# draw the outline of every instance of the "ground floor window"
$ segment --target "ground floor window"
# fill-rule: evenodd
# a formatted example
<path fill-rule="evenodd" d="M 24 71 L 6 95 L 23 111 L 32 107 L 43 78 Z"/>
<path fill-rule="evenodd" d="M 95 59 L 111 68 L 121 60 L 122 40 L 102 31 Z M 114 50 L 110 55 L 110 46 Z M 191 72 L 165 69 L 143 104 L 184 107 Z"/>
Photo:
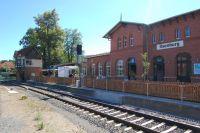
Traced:
<path fill-rule="evenodd" d="M 131 58 L 129 59 L 128 60 L 128 79 L 130 80 L 131 79 L 135 79 L 136 77 L 136 63 L 135 58 Z"/>
<path fill-rule="evenodd" d="M 183 82 L 190 82 L 191 78 L 190 80 L 191 76 L 190 78 L 191 72 L 191 56 L 187 53 L 181 53 L 177 55 L 177 80 Z"/>
<path fill-rule="evenodd" d="M 92 64 L 92 76 L 95 76 L 95 64 Z"/>
<path fill-rule="evenodd" d="M 87 74 L 87 69 L 88 68 L 84 67 L 83 66 L 82 71 L 83 76 L 86 76 Z"/>
<path fill-rule="evenodd" d="M 100 78 L 103 74 L 103 68 L 101 63 L 98 63 L 98 75 Z"/>
<path fill-rule="evenodd" d="M 164 58 L 160 56 L 158 56 L 153 59 L 153 63 L 154 75 L 153 76 L 155 81 L 163 81 L 164 79 L 165 73 L 165 69 L 164 65 L 165 67 Z"/>
<path fill-rule="evenodd" d="M 116 74 L 119 78 L 120 77 L 124 75 L 124 64 L 123 60 L 118 60 L 116 64 Z"/>
<path fill-rule="evenodd" d="M 110 77 L 111 73 L 111 63 L 110 62 L 106 62 L 106 77 Z"/>

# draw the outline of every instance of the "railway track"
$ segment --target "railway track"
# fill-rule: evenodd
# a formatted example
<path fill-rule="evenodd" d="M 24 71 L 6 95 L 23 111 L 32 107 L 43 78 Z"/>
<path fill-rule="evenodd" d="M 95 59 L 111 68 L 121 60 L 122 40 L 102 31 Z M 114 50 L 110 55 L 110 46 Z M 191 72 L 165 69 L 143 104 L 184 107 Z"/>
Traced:
<path fill-rule="evenodd" d="M 117 106 L 84 98 L 80 96 L 76 96 L 49 89 L 46 89 L 42 87 L 36 87 L 33 85 L 11 83 L 13 84 L 21 87 L 27 90 L 29 90 L 58 100 L 63 102 L 67 104 L 67 106 L 76 110 L 81 111 L 97 119 L 100 119 L 100 121 L 106 121 L 107 124 L 114 124 L 115 127 L 123 126 L 127 126 L 124 130 L 125 132 L 134 129 L 134 132 L 136 129 L 136 132 L 140 133 L 144 132 L 151 133 L 200 133 L 200 127 L 193 125 L 188 124 L 174 121 L 146 114 L 144 114 L 127 109 Z"/>

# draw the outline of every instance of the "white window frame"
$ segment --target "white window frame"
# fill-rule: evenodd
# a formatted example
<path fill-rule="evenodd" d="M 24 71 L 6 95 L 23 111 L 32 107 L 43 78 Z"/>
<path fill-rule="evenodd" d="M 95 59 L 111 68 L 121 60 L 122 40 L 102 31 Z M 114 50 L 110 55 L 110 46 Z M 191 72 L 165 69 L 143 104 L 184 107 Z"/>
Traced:
<path fill-rule="evenodd" d="M 181 29 L 180 28 L 176 28 L 175 33 L 176 35 L 176 39 L 181 39 Z"/>
<path fill-rule="evenodd" d="M 159 34 L 159 40 L 160 42 L 164 42 L 164 34 L 165 33 L 161 32 Z"/>
<path fill-rule="evenodd" d="M 88 75 L 87 74 L 87 67 L 83 67 L 82 70 L 83 77 L 84 76 Z"/>
<path fill-rule="evenodd" d="M 152 43 L 155 44 L 156 44 L 156 36 L 154 32 L 152 35 Z"/>
<path fill-rule="evenodd" d="M 92 67 L 92 76 L 95 76 L 95 64 L 93 62 Z"/>
<path fill-rule="evenodd" d="M 134 39 L 133 35 L 131 35 L 129 40 L 130 42 L 129 41 L 130 46 L 134 46 Z"/>
<path fill-rule="evenodd" d="M 122 44 L 121 39 L 119 36 L 117 39 L 117 48 L 120 49 L 121 49 L 122 46 L 120 45 Z"/>
<path fill-rule="evenodd" d="M 101 77 L 103 76 L 103 67 L 101 63 L 98 63 L 98 76 Z"/>
<path fill-rule="evenodd" d="M 118 77 L 120 77 L 124 76 L 124 61 L 120 59 L 120 60 L 117 61 L 116 66 L 116 73 Z"/>
<path fill-rule="evenodd" d="M 110 77 L 111 75 L 111 63 L 110 62 L 106 62 L 106 77 Z"/>
<path fill-rule="evenodd" d="M 123 47 L 127 47 L 127 37 L 125 36 L 123 36 Z"/>

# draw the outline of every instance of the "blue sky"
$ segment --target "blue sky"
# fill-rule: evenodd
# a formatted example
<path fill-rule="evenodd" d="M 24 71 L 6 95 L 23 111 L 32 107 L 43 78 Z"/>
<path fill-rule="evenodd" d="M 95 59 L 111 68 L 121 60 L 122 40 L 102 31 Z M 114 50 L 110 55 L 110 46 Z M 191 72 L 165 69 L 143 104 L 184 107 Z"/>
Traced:
<path fill-rule="evenodd" d="M 83 38 L 83 48 L 86 55 L 101 53 L 110 51 L 110 42 L 106 39 L 101 37 L 120 20 L 120 15 L 122 12 L 122 20 L 124 21 L 139 22 L 148 24 L 153 22 L 186 12 L 200 8 L 200 0 L 1 0 L 0 9 L 0 19 L 1 17 L 0 26 L 0 60 L 7 59 L 12 59 L 14 51 L 20 49 L 19 41 L 23 36 L 29 27 L 34 27 L 35 25 L 33 17 L 44 12 L 44 11 L 51 10 L 55 8 L 60 18 L 59 24 L 60 24 L 62 28 L 69 28 L 78 29 L 82 34 Z"/>

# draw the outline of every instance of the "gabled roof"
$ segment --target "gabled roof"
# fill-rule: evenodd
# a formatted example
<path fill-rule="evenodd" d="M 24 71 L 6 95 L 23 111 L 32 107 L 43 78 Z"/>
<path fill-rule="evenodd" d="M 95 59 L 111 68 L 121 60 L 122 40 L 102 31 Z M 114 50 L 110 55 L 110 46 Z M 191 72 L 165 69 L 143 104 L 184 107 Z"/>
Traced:
<path fill-rule="evenodd" d="M 17 57 L 24 57 L 28 59 L 41 59 L 41 56 L 37 49 L 37 48 L 29 46 L 30 47 L 26 47 L 18 51 L 15 51 L 14 55 L 15 59 Z"/>
<path fill-rule="evenodd" d="M 136 25 L 141 26 L 142 25 L 146 25 L 142 23 L 129 22 L 123 21 L 119 21 L 116 25 L 107 32 L 103 37 L 104 38 L 110 38 L 110 35 L 114 32 L 120 27 L 124 24 L 126 25 L 127 24 Z"/>
<path fill-rule="evenodd" d="M 112 28 L 102 37 L 104 38 L 108 38 L 109 39 L 113 32 L 115 32 L 121 25 L 125 24 L 129 24 L 143 26 L 150 26 L 160 23 L 170 20 L 173 20 L 178 18 L 179 17 L 183 16 L 183 17 L 187 15 L 192 14 L 199 12 L 200 12 L 200 9 L 196 9 L 198 10 L 195 10 L 181 14 L 168 18 L 155 22 L 147 25 L 147 24 L 142 23 L 128 22 L 124 21 L 120 21 Z"/>

